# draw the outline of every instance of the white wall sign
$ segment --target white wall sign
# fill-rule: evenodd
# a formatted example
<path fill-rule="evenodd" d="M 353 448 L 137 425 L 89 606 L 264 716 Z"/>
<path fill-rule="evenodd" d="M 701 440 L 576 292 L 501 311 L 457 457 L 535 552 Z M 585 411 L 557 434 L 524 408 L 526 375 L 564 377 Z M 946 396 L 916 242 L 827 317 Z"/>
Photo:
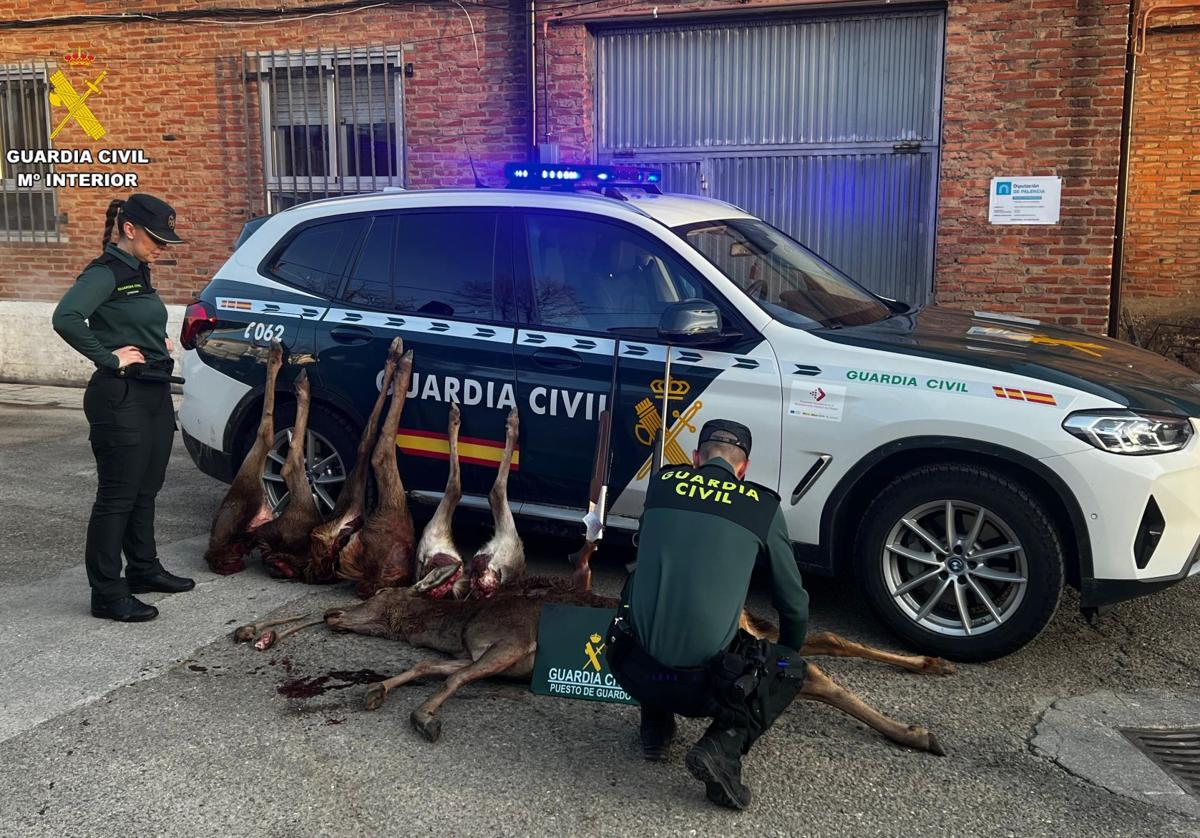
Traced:
<path fill-rule="evenodd" d="M 992 177 L 989 199 L 989 223 L 994 224 L 1019 224 L 1032 225 L 1058 224 L 1060 215 L 1061 189 L 1061 177 Z"/>

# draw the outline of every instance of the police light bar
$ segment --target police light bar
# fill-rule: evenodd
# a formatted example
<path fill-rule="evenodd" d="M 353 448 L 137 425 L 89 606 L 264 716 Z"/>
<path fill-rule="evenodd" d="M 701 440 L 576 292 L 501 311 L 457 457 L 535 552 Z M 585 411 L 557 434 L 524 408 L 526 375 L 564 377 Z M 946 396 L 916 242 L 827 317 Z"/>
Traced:
<path fill-rule="evenodd" d="M 656 189 L 663 177 L 660 169 L 628 165 L 614 165 L 610 166 L 539 163 L 508 163 L 505 168 L 505 174 L 510 186 L 517 188 L 569 188 L 576 185 L 585 187 L 606 186 L 641 186 Z"/>

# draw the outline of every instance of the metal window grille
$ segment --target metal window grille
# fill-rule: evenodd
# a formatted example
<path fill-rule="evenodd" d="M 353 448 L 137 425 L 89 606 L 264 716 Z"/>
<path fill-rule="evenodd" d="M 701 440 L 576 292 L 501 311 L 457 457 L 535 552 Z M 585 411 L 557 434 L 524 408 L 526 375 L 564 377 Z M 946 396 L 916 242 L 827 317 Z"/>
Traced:
<path fill-rule="evenodd" d="M 0 65 L 0 241 L 60 241 L 55 191 L 45 184 L 54 167 L 48 164 L 10 162 L 9 153 L 50 149 L 50 110 L 47 65 L 43 64 Z"/>
<path fill-rule="evenodd" d="M 263 171 L 267 212 L 274 212 L 308 200 L 344 194 L 375 191 L 391 186 L 403 186 L 404 173 L 402 54 L 398 47 L 373 47 L 341 50 L 293 50 L 249 54 L 247 64 L 257 69 L 263 152 Z"/>

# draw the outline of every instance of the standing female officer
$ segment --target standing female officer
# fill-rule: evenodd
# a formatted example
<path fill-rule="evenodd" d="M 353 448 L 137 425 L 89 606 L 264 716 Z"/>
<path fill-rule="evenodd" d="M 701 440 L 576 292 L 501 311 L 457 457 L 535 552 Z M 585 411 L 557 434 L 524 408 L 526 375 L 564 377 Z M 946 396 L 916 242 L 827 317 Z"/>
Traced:
<path fill-rule="evenodd" d="M 164 479 L 175 431 L 174 411 L 167 377 L 172 369 L 171 344 L 166 335 L 167 310 L 151 283 L 148 265 L 157 259 L 165 245 L 183 243 L 175 234 L 175 213 L 168 204 L 148 194 L 134 194 L 127 201 L 113 200 L 106 215 L 103 254 L 88 265 L 56 307 L 52 322 L 56 333 L 97 366 L 85 392 L 84 407 L 90 426 L 90 442 L 97 462 L 98 488 L 87 531 L 85 562 L 91 590 L 92 616 L 122 621 L 144 621 L 156 618 L 158 610 L 132 595 L 155 591 L 173 593 L 193 589 L 194 581 L 167 573 L 158 560 L 154 536 L 154 502 Z M 127 577 L 122 578 L 122 550 L 127 563 Z"/>

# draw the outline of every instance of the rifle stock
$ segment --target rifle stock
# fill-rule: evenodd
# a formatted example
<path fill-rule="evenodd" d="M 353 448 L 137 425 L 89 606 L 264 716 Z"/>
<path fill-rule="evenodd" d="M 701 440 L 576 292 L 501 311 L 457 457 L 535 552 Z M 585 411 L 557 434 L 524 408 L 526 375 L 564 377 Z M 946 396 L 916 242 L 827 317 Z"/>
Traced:
<path fill-rule="evenodd" d="M 591 577 L 590 560 L 596 549 L 598 540 L 602 537 L 604 524 L 607 517 L 607 495 L 611 458 L 611 411 L 606 409 L 599 414 L 596 446 L 591 481 L 589 487 L 588 514 L 594 514 L 600 520 L 601 534 L 594 540 L 586 540 L 580 550 L 568 557 L 575 569 L 573 578 L 577 590 L 585 591 L 590 590 Z"/>

